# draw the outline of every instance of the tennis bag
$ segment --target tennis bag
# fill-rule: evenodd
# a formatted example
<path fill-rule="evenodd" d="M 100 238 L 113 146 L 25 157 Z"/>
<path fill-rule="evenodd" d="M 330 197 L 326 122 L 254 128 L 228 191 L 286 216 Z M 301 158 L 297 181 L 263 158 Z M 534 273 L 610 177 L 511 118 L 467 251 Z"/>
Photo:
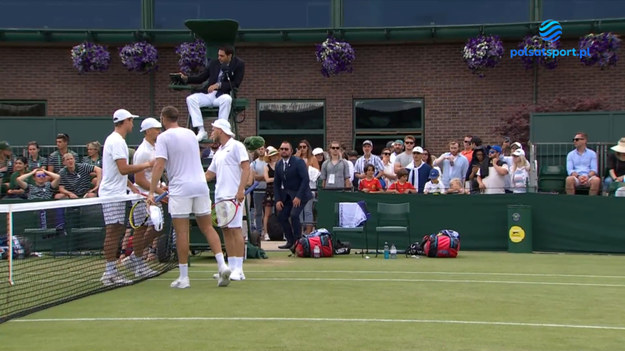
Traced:
<path fill-rule="evenodd" d="M 434 234 L 425 236 L 424 237 L 421 243 L 424 255 L 430 257 L 450 257 L 454 258 L 457 257 L 460 246 L 460 234 L 453 230 L 441 230 L 438 234 Z"/>
<path fill-rule="evenodd" d="M 299 239 L 296 243 L 294 249 L 294 253 L 299 257 L 313 257 L 314 250 L 315 246 L 319 246 L 320 250 L 320 257 L 332 257 L 334 253 L 331 234 L 325 229 L 321 228 Z"/>

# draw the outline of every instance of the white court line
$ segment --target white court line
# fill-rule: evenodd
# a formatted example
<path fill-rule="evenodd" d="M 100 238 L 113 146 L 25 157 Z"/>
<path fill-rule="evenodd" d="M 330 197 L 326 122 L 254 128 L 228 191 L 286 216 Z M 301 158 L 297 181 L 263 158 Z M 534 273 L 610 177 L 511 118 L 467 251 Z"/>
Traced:
<path fill-rule="evenodd" d="M 245 272 L 260 273 L 338 273 L 361 274 L 422 274 L 445 275 L 482 275 L 505 276 L 524 276 L 547 277 L 564 277 L 587 278 L 600 278 L 625 279 L 625 275 L 620 276 L 606 275 L 583 275 L 577 274 L 525 273 L 493 272 L 448 272 L 426 271 L 372 271 L 350 270 L 315 270 L 311 271 L 297 270 L 269 270 L 265 271 L 259 270 L 250 270 L 246 269 Z M 189 272 L 206 273 L 215 273 L 215 270 L 189 270 Z M 205 266 L 210 267 L 210 265 Z"/>
<path fill-rule="evenodd" d="M 482 325 L 507 326 L 539 327 L 586 329 L 613 330 L 625 330 L 625 326 L 578 325 L 564 324 L 544 323 L 503 322 L 448 320 L 432 320 L 410 319 L 380 319 L 358 318 L 297 318 L 275 317 L 126 317 L 98 318 L 94 317 L 92 318 L 66 318 L 32 319 L 20 319 L 7 321 L 10 323 L 46 323 L 69 322 L 88 322 L 133 321 L 267 321 L 290 322 L 342 322 L 365 323 L 428 323 Z"/>
<path fill-rule="evenodd" d="M 610 284 L 590 283 L 556 282 L 519 281 L 503 281 L 481 280 L 461 280 L 439 279 L 406 279 L 382 278 L 378 279 L 356 278 L 283 278 L 248 278 L 245 280 L 258 281 L 334 281 L 347 282 L 351 281 L 372 282 L 428 282 L 451 283 L 482 284 L 510 284 L 533 285 L 576 286 L 601 287 L 612 287 L 625 288 L 625 284 Z M 191 281 L 212 281 L 215 279 L 209 278 L 191 278 Z M 148 281 L 163 280 L 170 281 L 171 279 L 153 278 Z"/>

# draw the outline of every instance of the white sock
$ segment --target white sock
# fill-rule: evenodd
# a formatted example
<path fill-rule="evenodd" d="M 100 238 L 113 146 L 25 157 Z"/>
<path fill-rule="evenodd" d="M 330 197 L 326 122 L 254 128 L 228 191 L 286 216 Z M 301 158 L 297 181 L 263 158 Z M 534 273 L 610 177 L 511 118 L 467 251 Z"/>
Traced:
<path fill-rule="evenodd" d="M 219 253 L 215 255 L 216 261 L 217 261 L 219 270 L 226 266 L 224 258 L 223 253 Z"/>
<path fill-rule="evenodd" d="M 236 257 L 237 265 L 237 269 L 242 272 L 243 272 L 243 257 Z"/>
<path fill-rule="evenodd" d="M 227 259 L 228 265 L 232 270 L 236 269 L 236 257 L 230 256 L 229 255 Z"/>
<path fill-rule="evenodd" d="M 114 261 L 107 261 L 106 264 L 105 272 L 111 274 L 116 272 L 116 262 Z"/>
<path fill-rule="evenodd" d="M 179 264 L 179 278 L 188 278 L 188 264 Z"/>

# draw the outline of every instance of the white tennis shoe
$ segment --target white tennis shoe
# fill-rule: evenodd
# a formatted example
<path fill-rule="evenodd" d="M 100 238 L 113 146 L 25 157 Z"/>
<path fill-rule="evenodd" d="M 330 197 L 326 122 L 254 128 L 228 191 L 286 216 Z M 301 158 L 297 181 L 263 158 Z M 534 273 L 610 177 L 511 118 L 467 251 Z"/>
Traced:
<path fill-rule="evenodd" d="M 175 288 L 182 289 L 191 287 L 190 286 L 190 281 L 188 277 L 182 278 L 180 278 L 180 277 L 170 284 L 170 287 Z"/>
<path fill-rule="evenodd" d="M 230 277 L 232 272 L 228 266 L 226 266 L 218 272 L 218 282 L 217 286 L 220 287 L 225 287 L 229 285 L 230 283 Z"/>
<path fill-rule="evenodd" d="M 135 272 L 135 277 L 140 278 L 149 278 L 158 275 L 158 272 L 149 268 L 148 266 L 142 266 L 144 267 L 139 267 Z"/>
<path fill-rule="evenodd" d="M 121 274 L 118 272 L 108 273 L 110 272 L 104 272 L 100 280 L 104 286 L 121 285 L 126 285 L 131 284 L 134 282 L 133 281 L 126 278 Z"/>

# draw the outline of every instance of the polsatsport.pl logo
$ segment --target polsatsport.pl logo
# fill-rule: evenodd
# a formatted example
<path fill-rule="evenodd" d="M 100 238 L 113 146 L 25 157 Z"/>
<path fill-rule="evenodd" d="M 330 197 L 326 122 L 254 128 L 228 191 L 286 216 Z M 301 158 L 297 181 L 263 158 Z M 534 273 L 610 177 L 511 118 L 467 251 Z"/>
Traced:
<path fill-rule="evenodd" d="M 523 49 L 514 49 L 510 50 L 510 58 L 519 57 L 552 57 L 550 58 L 571 56 L 580 58 L 590 56 L 589 48 L 580 50 L 575 48 L 571 49 L 529 49 L 525 48 Z M 559 22 L 551 19 L 548 19 L 541 23 L 539 30 L 539 34 L 544 41 L 555 42 L 560 39 L 562 32 L 562 27 Z"/>

